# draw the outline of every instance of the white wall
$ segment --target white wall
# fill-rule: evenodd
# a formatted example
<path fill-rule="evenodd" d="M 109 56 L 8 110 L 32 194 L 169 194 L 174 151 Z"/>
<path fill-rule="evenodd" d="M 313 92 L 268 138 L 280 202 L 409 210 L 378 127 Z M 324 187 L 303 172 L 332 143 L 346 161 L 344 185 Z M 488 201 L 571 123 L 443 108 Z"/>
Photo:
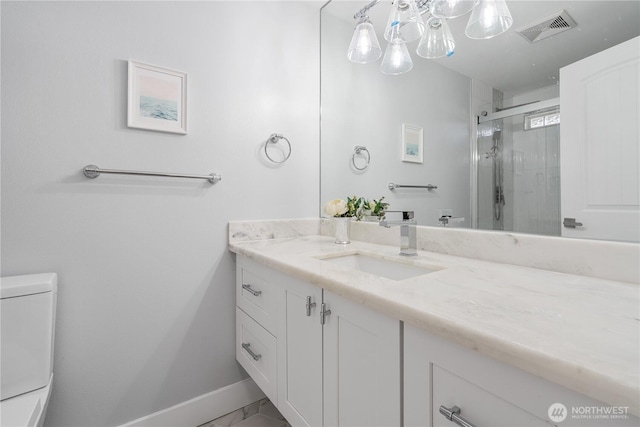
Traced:
<path fill-rule="evenodd" d="M 2 276 L 51 271 L 59 273 L 59 288 L 54 387 L 46 424 L 50 426 L 100 426 L 121 424 L 241 380 L 246 375 L 236 363 L 234 353 L 234 259 L 226 248 L 227 220 L 317 216 L 318 199 L 318 104 L 319 100 L 318 3 L 299 2 L 1 2 L 2 10 L 2 224 Z M 132 129 L 126 127 L 127 62 L 128 58 L 189 72 L 189 134 L 185 136 Z M 92 181 L 85 178 L 80 170 L 89 163 L 112 168 L 222 174 L 223 181 L 215 186 L 198 181 L 104 175 Z M 259 157 L 260 144 L 273 132 L 284 133 L 293 143 L 293 155 L 281 168 L 267 167 Z"/>
<path fill-rule="evenodd" d="M 410 52 L 413 58 L 414 68 L 406 74 L 395 76 L 382 74 L 379 69 L 381 59 L 372 64 L 354 64 L 347 60 L 346 53 L 353 31 L 353 24 L 323 12 L 322 33 L 322 170 L 321 194 L 323 201 L 355 195 L 378 199 L 384 195 L 393 210 L 405 209 L 414 210 L 420 225 L 438 225 L 439 209 L 453 209 L 455 216 L 465 217 L 465 222 L 459 225 L 467 227 L 471 226 L 470 209 L 470 79 L 431 61 L 417 56 L 414 52 L 418 42 L 410 43 Z M 403 123 L 419 126 L 424 129 L 424 162 L 420 164 L 401 162 L 401 129 Z M 366 145 L 371 155 L 370 167 L 363 172 L 355 171 L 350 164 L 355 145 Z M 389 182 L 408 185 L 438 185 L 438 190 L 401 189 L 391 192 L 387 187 Z M 381 49 L 386 48 L 386 41 L 380 36 Z M 362 159 L 358 159 L 358 165 L 363 166 Z"/>

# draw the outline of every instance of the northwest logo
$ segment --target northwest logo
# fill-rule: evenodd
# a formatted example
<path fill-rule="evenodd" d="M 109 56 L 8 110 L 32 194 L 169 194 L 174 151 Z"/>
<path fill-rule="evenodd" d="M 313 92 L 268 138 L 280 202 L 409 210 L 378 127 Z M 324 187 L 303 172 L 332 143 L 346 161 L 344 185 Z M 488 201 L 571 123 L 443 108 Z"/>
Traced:
<path fill-rule="evenodd" d="M 555 403 L 549 406 L 548 415 L 549 419 L 555 422 L 561 422 L 565 420 L 568 414 L 566 406 L 560 403 Z"/>

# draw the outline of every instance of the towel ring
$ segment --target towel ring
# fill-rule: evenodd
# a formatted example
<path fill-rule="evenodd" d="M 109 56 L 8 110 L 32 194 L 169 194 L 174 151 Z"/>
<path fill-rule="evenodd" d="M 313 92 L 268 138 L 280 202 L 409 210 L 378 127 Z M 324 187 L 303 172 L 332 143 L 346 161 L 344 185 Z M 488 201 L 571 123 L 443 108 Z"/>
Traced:
<path fill-rule="evenodd" d="M 361 171 L 365 170 L 369 166 L 371 158 L 370 152 L 368 150 L 365 146 L 355 146 L 354 148 L 354 152 L 352 156 L 352 161 L 353 167 L 357 170 Z M 361 168 L 356 165 L 355 159 L 356 155 L 361 155 L 364 150 L 366 153 L 366 164 Z"/>
<path fill-rule="evenodd" d="M 264 151 L 266 156 L 271 162 L 279 164 L 287 161 L 291 154 L 292 150 L 291 144 L 289 140 L 281 134 L 277 134 L 273 133 L 266 142 L 264 147 Z M 275 144 L 282 139 L 287 143 L 288 147 L 288 153 L 282 161 L 275 160 L 269 155 L 267 150 L 269 143 Z"/>

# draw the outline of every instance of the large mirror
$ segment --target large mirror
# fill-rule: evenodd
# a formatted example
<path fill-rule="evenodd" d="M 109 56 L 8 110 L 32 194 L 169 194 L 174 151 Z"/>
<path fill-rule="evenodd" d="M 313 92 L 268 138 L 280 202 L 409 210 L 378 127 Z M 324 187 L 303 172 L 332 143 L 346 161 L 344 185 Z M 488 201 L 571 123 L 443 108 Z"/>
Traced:
<path fill-rule="evenodd" d="M 561 236 L 561 190 L 559 157 L 561 109 L 559 94 L 559 69 L 601 51 L 640 35 L 640 1 L 506 1 L 514 22 L 508 32 L 487 40 L 471 40 L 464 35 L 469 15 L 446 21 L 456 42 L 454 55 L 437 59 L 425 59 L 415 54 L 418 41 L 407 44 L 414 65 L 410 71 L 400 75 L 383 74 L 380 69 L 381 60 L 367 64 L 357 64 L 347 60 L 347 52 L 355 27 L 354 14 L 372 2 L 332 0 L 321 9 L 321 202 L 355 195 L 373 199 L 385 198 L 393 210 L 413 210 L 419 225 L 477 228 Z M 369 9 L 367 14 L 376 31 L 383 55 L 387 44 L 383 33 L 392 5 L 392 1 L 382 0 Z M 557 33 L 558 17 L 571 29 Z"/>

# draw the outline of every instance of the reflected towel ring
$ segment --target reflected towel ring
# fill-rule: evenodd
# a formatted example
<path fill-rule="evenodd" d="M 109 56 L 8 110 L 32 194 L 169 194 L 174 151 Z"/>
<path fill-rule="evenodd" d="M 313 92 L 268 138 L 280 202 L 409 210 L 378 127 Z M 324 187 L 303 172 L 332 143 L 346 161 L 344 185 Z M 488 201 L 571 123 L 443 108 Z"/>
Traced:
<path fill-rule="evenodd" d="M 362 171 L 368 168 L 371 158 L 370 152 L 368 150 L 365 146 L 355 146 L 354 148 L 354 152 L 352 156 L 352 161 L 353 167 L 357 170 Z M 366 164 L 362 167 L 361 168 L 356 165 L 355 159 L 356 155 L 361 155 L 364 150 L 366 153 Z"/>
<path fill-rule="evenodd" d="M 272 134 L 266 142 L 264 147 L 264 151 L 266 156 L 271 162 L 279 164 L 287 161 L 291 154 L 292 150 L 291 144 L 289 140 L 281 134 Z M 269 155 L 267 150 L 269 143 L 275 144 L 282 139 L 287 143 L 288 147 L 288 153 L 283 160 L 279 161 L 275 160 Z"/>

